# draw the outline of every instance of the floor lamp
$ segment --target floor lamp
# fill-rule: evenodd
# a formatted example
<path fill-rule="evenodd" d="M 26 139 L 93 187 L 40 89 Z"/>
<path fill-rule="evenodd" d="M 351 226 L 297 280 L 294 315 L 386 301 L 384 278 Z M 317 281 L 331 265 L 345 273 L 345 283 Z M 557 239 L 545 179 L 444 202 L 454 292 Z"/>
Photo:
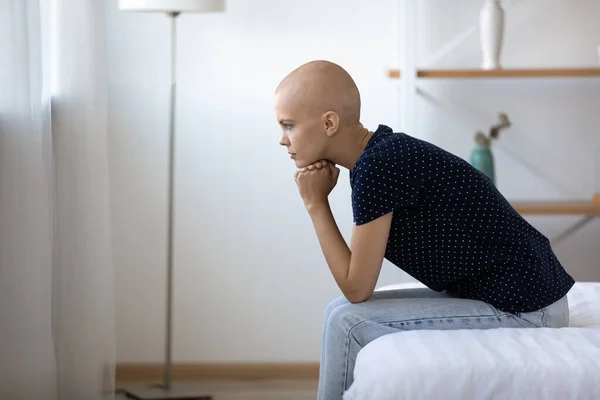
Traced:
<path fill-rule="evenodd" d="M 123 390 L 126 396 L 133 399 L 146 400 L 210 400 L 214 397 L 207 393 L 198 391 L 192 387 L 173 387 L 172 380 L 172 363 L 173 287 L 173 213 L 175 137 L 176 68 L 176 19 L 183 12 L 220 12 L 225 10 L 225 0 L 119 0 L 119 9 L 126 11 L 149 12 L 159 12 L 164 13 L 171 19 L 171 63 L 170 86 L 169 137 L 168 165 L 169 169 L 168 182 L 168 205 L 167 256 L 167 282 L 165 340 L 165 354 L 163 383 L 153 387 Z"/>

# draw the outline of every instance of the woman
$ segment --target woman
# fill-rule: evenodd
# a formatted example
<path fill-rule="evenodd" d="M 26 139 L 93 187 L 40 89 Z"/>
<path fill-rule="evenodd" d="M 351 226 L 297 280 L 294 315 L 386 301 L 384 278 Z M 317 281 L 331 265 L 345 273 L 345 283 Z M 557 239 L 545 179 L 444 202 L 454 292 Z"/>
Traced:
<path fill-rule="evenodd" d="M 300 67 L 288 75 L 277 88 L 275 96 L 275 112 L 282 130 L 280 144 L 286 147 L 298 169 L 295 179 L 330 270 L 343 295 L 329 305 L 325 313 L 318 399 L 340 399 L 351 383 L 356 356 L 362 347 L 382 335 L 405 330 L 428 329 L 474 329 L 540 327 L 560 328 L 568 325 L 567 293 L 574 283 L 555 256 L 547 239 L 516 212 L 489 179 L 460 158 L 434 145 L 381 125 L 372 133 L 360 123 L 360 94 L 350 75 L 339 66 L 325 61 L 314 61 Z M 329 207 L 328 196 L 338 182 L 339 170 L 337 164 L 350 170 L 354 224 L 350 247 L 345 243 Z M 428 289 L 373 293 L 384 258 L 426 285 Z"/>

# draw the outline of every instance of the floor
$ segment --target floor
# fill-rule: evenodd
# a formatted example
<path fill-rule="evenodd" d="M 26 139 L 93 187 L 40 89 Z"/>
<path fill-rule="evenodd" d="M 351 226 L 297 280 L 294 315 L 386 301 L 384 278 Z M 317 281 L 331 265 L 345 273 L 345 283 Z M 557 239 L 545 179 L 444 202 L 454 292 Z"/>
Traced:
<path fill-rule="evenodd" d="M 212 400 L 315 400 L 317 391 L 317 381 L 261 381 L 257 382 L 204 382 L 199 384 L 174 386 L 176 394 L 178 388 L 183 389 L 182 393 L 198 393 L 198 391 L 208 392 L 214 396 Z M 121 394 L 116 397 L 117 400 L 124 400 L 128 398 L 125 395 Z M 138 388 L 144 386 L 136 385 L 129 386 L 122 385 L 126 388 Z"/>

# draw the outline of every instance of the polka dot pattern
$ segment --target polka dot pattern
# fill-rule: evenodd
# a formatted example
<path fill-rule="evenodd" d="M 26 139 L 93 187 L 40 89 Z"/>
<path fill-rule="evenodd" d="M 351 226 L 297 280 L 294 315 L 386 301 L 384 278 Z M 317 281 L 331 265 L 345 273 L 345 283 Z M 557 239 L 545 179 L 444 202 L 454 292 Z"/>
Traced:
<path fill-rule="evenodd" d="M 556 257 L 547 238 L 539 232 L 517 213 L 489 179 L 464 160 L 432 144 L 392 130 L 380 124 L 350 174 L 354 220 L 358 226 L 394 211 L 385 258 L 433 290 L 454 292 L 459 296 L 484 301 L 502 310 L 513 313 L 536 311 L 564 297 L 575 281 L 564 269 Z"/>

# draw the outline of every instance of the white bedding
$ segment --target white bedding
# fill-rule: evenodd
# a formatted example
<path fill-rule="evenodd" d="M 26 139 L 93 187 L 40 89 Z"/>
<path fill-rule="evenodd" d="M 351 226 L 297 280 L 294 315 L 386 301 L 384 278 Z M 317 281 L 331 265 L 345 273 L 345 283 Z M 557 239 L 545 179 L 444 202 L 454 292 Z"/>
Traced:
<path fill-rule="evenodd" d="M 359 353 L 354 372 L 354 383 L 344 395 L 344 400 L 453 399 L 467 400 L 474 399 L 524 399 L 533 400 L 600 399 L 600 283 L 577 283 L 569 294 L 571 318 L 570 327 L 562 329 L 507 329 L 440 331 L 412 331 L 386 335 L 370 343 Z"/>

